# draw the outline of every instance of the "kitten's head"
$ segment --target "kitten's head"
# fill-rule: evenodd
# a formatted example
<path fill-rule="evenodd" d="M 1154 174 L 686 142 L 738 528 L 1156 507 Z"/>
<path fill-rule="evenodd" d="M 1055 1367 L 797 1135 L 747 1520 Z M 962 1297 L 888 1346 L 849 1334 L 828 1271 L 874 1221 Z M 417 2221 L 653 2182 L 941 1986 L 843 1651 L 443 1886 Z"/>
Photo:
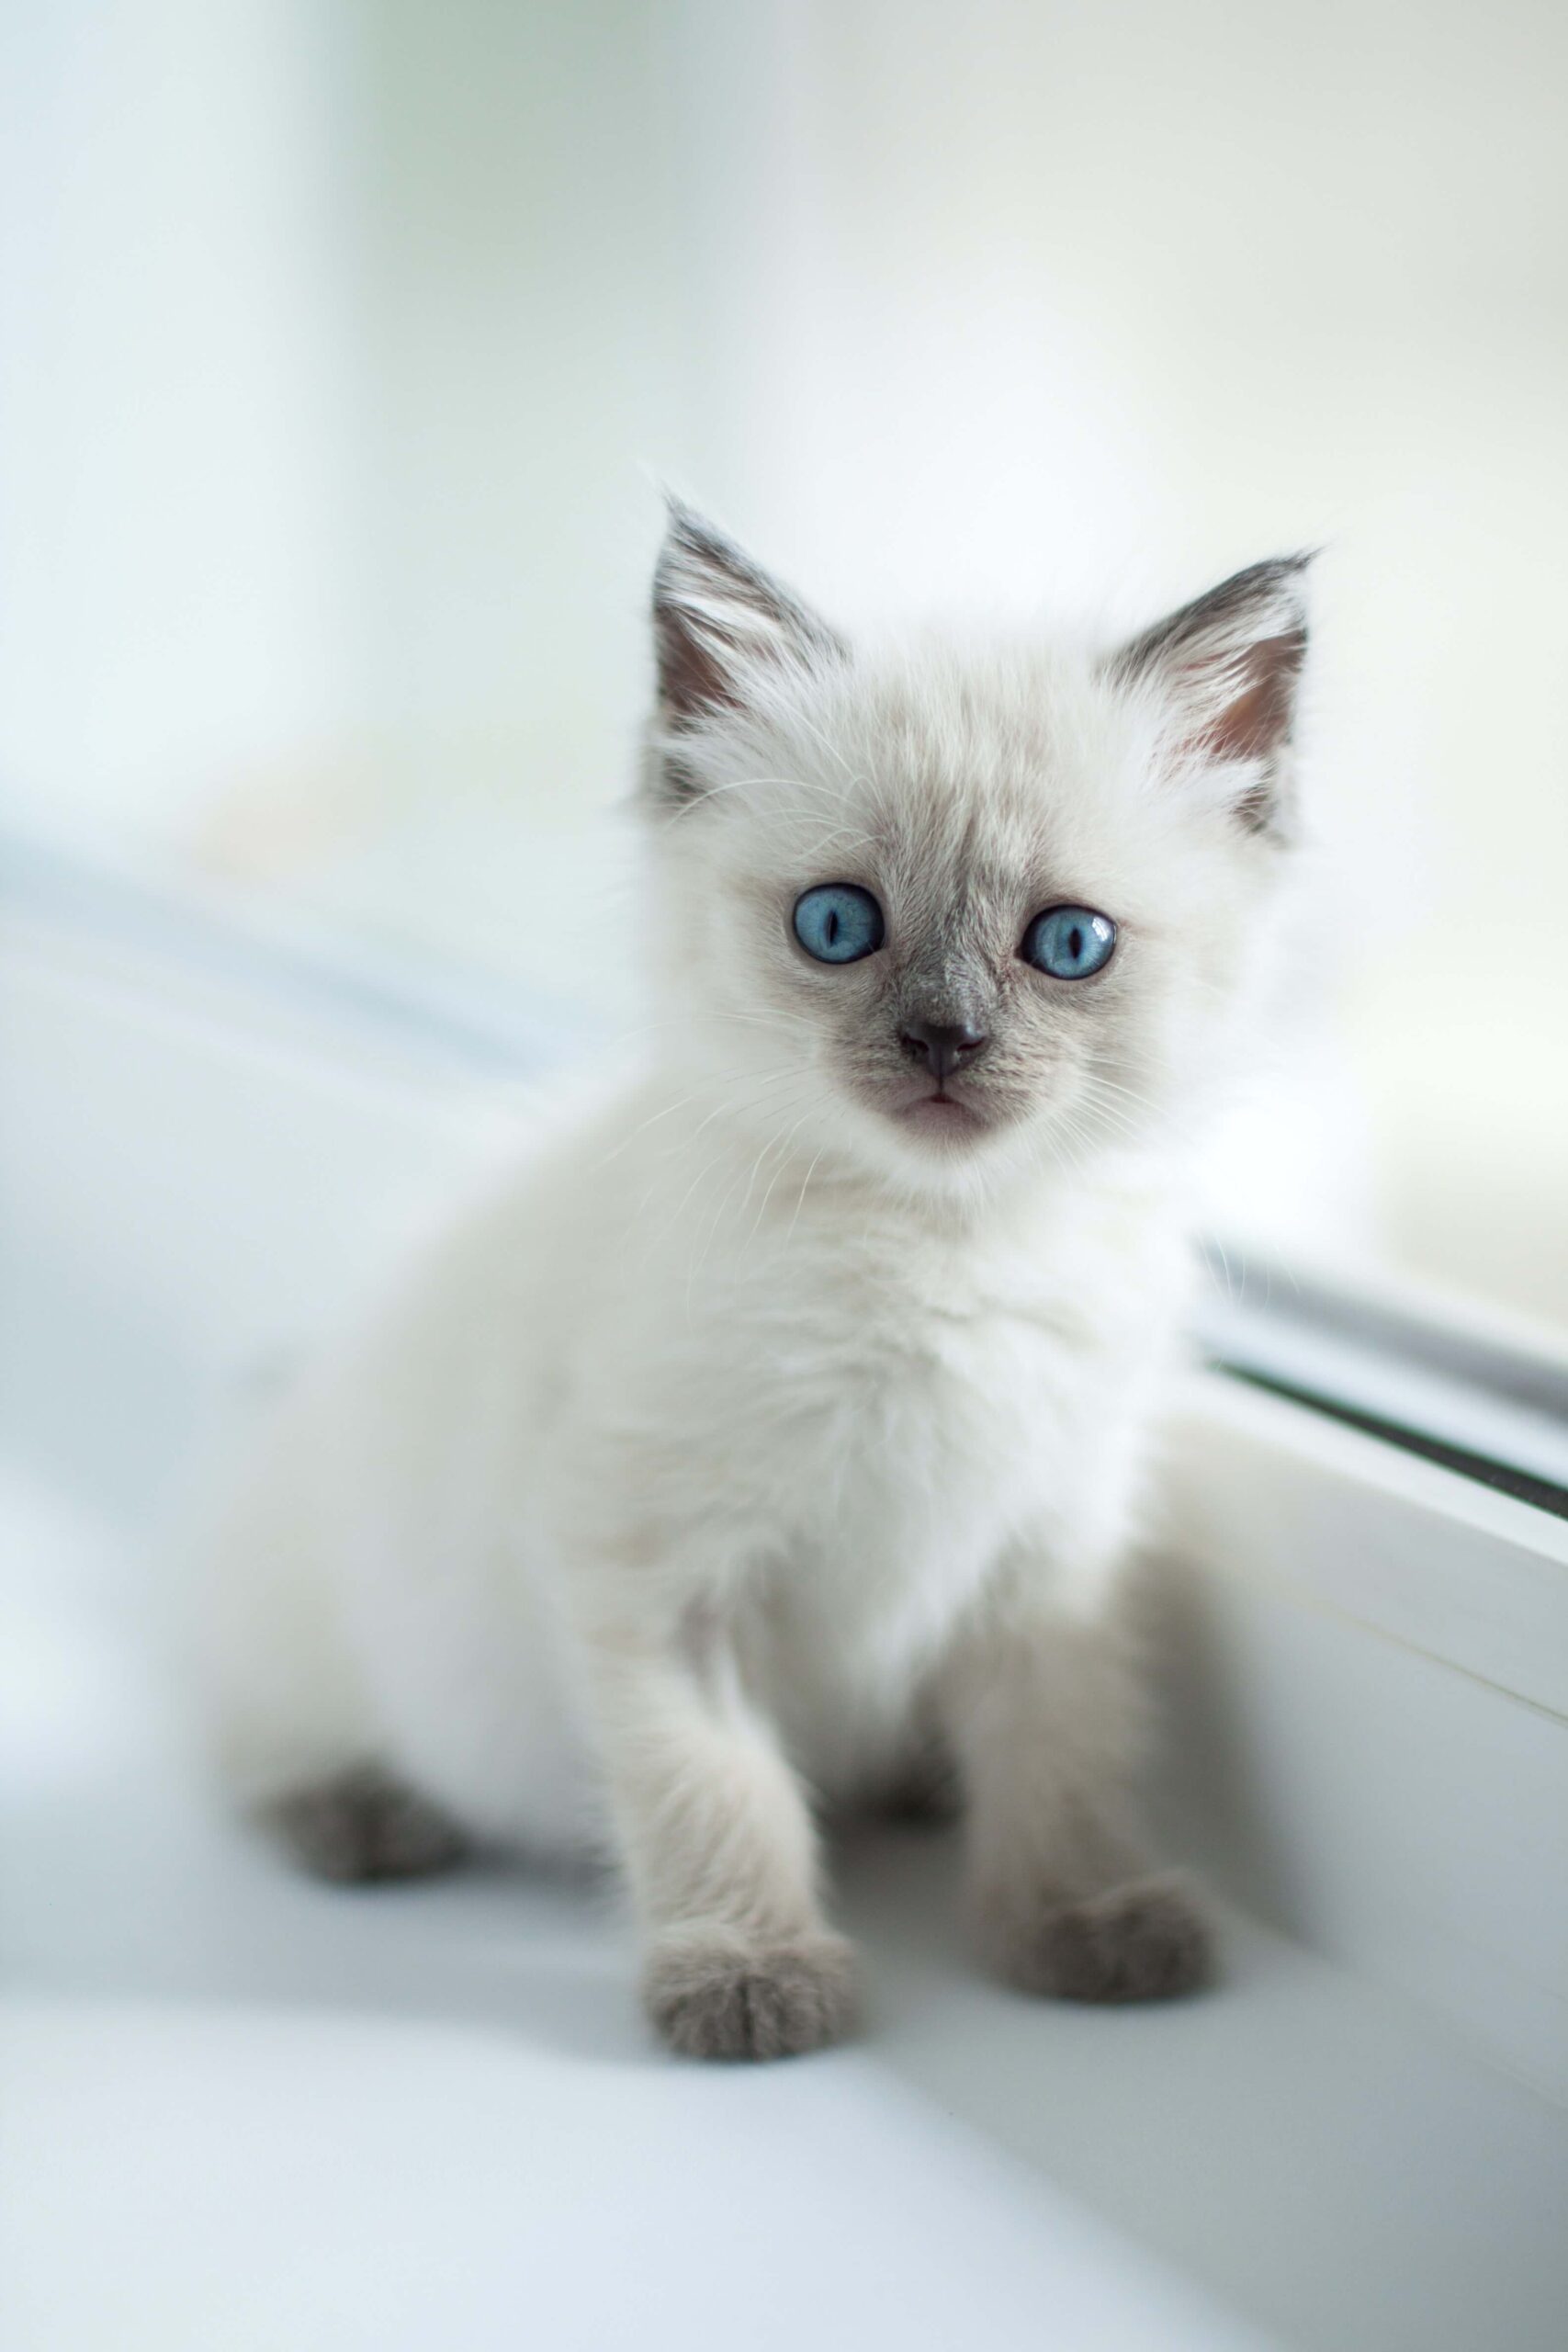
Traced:
<path fill-rule="evenodd" d="M 654 583 L 659 699 L 644 786 L 658 851 L 662 1015 L 682 1055 L 722 1083 L 734 1112 L 780 1148 L 860 1164 L 907 1188 L 973 1192 L 1011 1170 L 1077 1162 L 1087 1150 L 1157 1136 L 1187 1120 L 1233 1052 L 1291 831 L 1290 746 L 1296 686 L 1305 648 L 1303 557 L 1256 565 L 1125 646 L 1106 651 L 1042 646 L 863 648 L 848 640 L 696 516 L 675 507 Z"/>

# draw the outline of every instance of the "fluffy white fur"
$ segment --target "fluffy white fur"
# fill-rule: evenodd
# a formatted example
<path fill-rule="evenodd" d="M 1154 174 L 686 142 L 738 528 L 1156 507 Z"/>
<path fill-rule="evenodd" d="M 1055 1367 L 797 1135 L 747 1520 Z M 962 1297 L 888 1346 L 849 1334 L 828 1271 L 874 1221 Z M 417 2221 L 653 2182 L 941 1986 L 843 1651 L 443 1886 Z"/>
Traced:
<path fill-rule="evenodd" d="M 648 2008 L 674 2047 L 704 2054 L 773 2055 L 835 2039 L 853 2018 L 853 1957 L 824 1917 L 815 1810 L 892 1799 L 953 1765 L 967 1815 L 976 1933 L 993 1966 L 1034 1990 L 1111 1999 L 1184 1990 L 1207 1966 L 1202 1924 L 1179 1886 L 1147 1872 L 1132 1813 L 1138 1705 L 1117 1594 L 1184 1294 L 1186 1153 L 1245 1043 L 1285 851 L 1290 705 L 1303 645 L 1299 562 L 1261 566 L 1117 653 L 1066 647 L 852 649 L 694 516 L 675 511 L 655 591 L 661 692 L 645 780 L 656 1046 L 640 1079 L 546 1137 L 509 1190 L 414 1270 L 387 1313 L 291 1400 L 228 1514 L 209 1580 L 212 1691 L 231 1785 L 319 1867 L 346 1877 L 430 1865 L 471 1832 L 541 1851 L 609 1847 L 623 1863 L 643 1929 Z M 801 890 L 847 879 L 874 891 L 886 917 L 884 949 L 849 966 L 813 963 L 790 928 Z M 1063 900 L 1104 910 L 1120 927 L 1111 965 L 1087 981 L 1053 980 L 1019 956 L 1030 918 Z M 941 1091 L 908 1041 L 911 1021 L 954 1016 L 989 1041 Z"/>

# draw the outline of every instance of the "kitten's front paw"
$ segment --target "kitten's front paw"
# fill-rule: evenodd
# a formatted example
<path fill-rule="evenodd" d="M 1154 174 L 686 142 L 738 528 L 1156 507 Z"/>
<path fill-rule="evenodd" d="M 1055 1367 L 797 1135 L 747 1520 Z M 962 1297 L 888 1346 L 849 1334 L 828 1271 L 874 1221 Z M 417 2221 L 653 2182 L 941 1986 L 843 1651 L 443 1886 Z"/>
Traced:
<path fill-rule="evenodd" d="M 1024 1991 L 1054 1997 L 1094 2003 L 1118 2003 L 1177 1997 L 1210 1984 L 1216 1971 L 1213 1932 L 1190 1889 L 1177 1874 L 1159 1874 L 1128 1882 L 1065 1905 L 1043 1903 L 1032 1917 L 993 1913 L 985 1932 L 986 1946 L 999 1973 Z"/>
<path fill-rule="evenodd" d="M 785 1941 L 758 1942 L 721 1925 L 696 1926 L 665 1932 L 651 1946 L 644 1973 L 643 1998 L 649 2015 L 666 2044 L 683 2056 L 760 2061 L 801 2053 L 841 2041 L 854 2024 L 856 2006 L 854 1950 L 844 1939 L 823 1931 Z"/>

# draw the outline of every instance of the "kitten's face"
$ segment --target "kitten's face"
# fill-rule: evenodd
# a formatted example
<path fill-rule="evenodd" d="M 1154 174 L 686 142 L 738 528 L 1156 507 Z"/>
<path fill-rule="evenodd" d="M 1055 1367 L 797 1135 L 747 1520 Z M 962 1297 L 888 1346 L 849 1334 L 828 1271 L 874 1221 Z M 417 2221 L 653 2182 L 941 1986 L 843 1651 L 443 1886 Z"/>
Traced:
<path fill-rule="evenodd" d="M 904 1187 L 964 1192 L 1012 1170 L 1071 1165 L 1102 1146 L 1150 1136 L 1190 1114 L 1229 1050 L 1282 853 L 1276 820 L 1290 696 L 1303 641 L 1286 567 L 1267 567 L 1255 584 L 1258 628 L 1232 587 L 1113 660 L 1029 650 L 964 656 L 936 647 L 879 656 L 851 650 L 691 518 L 677 515 L 657 594 L 664 708 L 651 781 L 663 885 L 661 967 L 686 1054 L 721 1079 L 734 1111 L 780 1148 L 857 1163 Z"/>

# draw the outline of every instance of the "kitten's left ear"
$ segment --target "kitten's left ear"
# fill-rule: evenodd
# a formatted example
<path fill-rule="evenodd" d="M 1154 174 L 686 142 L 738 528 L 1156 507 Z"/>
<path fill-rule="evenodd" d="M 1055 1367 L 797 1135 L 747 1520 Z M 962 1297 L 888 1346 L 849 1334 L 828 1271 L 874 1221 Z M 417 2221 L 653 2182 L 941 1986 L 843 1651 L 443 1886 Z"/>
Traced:
<path fill-rule="evenodd" d="M 844 658 L 848 650 L 837 633 L 703 518 L 673 500 L 654 579 L 653 605 L 660 717 L 678 725 L 716 706 L 743 707 L 749 680 L 760 671 L 795 662 Z"/>
<path fill-rule="evenodd" d="M 1297 688 L 1308 642 L 1305 576 L 1311 554 L 1299 554 L 1261 562 L 1237 573 L 1141 636 L 1114 657 L 1111 673 L 1121 682 L 1146 682 L 1161 692 L 1174 717 L 1177 746 L 1181 753 L 1237 769 L 1235 811 L 1250 831 L 1280 830 L 1284 813 L 1286 759 L 1294 723 Z"/>

